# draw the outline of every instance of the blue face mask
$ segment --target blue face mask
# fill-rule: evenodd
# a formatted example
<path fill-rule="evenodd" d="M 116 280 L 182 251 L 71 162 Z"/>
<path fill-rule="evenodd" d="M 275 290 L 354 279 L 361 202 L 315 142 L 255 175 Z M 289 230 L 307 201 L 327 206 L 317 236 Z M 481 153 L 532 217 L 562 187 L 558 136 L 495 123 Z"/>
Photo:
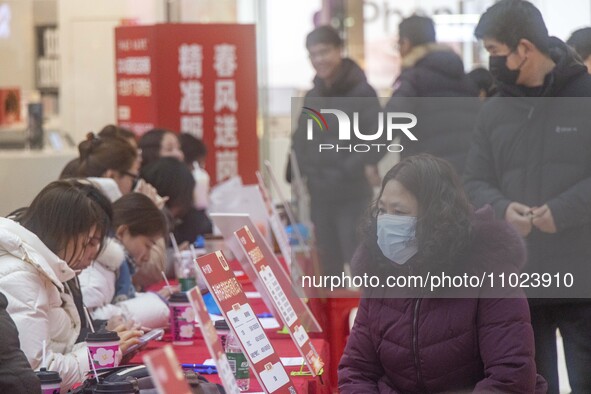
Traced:
<path fill-rule="evenodd" d="M 383 214 L 378 216 L 377 221 L 377 243 L 384 256 L 396 264 L 403 265 L 412 257 L 417 253 L 417 241 L 415 237 L 415 232 L 417 217 Z"/>

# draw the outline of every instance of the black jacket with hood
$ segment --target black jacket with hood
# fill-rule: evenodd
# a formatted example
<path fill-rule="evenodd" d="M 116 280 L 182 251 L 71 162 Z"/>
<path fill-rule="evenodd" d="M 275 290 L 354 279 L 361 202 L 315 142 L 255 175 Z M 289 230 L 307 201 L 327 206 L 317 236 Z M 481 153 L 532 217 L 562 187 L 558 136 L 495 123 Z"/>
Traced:
<path fill-rule="evenodd" d="M 562 279 L 558 291 L 554 282 L 549 292 L 531 288 L 528 295 L 550 297 L 568 296 L 591 297 L 591 289 L 587 284 L 591 274 L 591 117 L 589 113 L 591 106 L 591 77 L 574 52 L 560 40 L 552 37 L 549 55 L 557 65 L 545 78 L 543 86 L 534 89 L 498 83 L 500 96 L 488 100 L 480 114 L 474 138 L 468 157 L 464 174 L 465 188 L 475 206 L 492 205 L 498 217 L 503 219 L 508 206 L 513 200 L 534 208 L 548 204 L 558 231 L 554 234 L 543 233 L 534 227 L 526 238 L 529 256 L 526 270 L 536 273 L 569 273 L 573 275 L 575 289 L 566 290 Z"/>
<path fill-rule="evenodd" d="M 402 71 L 395 83 L 393 94 L 385 109 L 390 112 L 411 112 L 417 116 L 417 125 L 411 130 L 419 141 L 400 140 L 404 148 L 401 154 L 402 158 L 422 153 L 428 153 L 447 160 L 454 166 L 458 173 L 462 173 L 480 103 L 477 98 L 478 90 L 474 83 L 465 75 L 462 59 L 449 47 L 435 42 L 414 47 L 402 60 Z M 449 99 L 463 97 L 472 99 Z M 416 97 L 421 99 L 408 99 Z"/>
<path fill-rule="evenodd" d="M 307 116 L 301 113 L 292 139 L 292 143 L 302 175 L 307 178 L 308 189 L 312 198 L 324 201 L 339 201 L 369 198 L 373 192 L 365 176 L 365 164 L 376 164 L 383 155 L 373 151 L 365 153 L 341 148 L 337 153 L 336 149 L 319 151 L 320 144 L 338 145 L 347 148 L 351 145 L 362 144 L 371 144 L 371 142 L 358 140 L 351 130 L 351 140 L 339 141 L 338 122 L 334 115 L 324 115 L 328 127 L 324 131 L 315 130 L 313 140 L 307 140 Z M 328 87 L 318 76 L 314 80 L 314 86 L 306 95 L 303 101 L 304 106 L 319 111 L 323 109 L 338 109 L 348 114 L 353 129 L 354 112 L 359 112 L 359 130 L 365 134 L 373 134 L 377 129 L 378 114 L 381 109 L 375 90 L 370 86 L 362 69 L 352 59 L 344 58 L 333 83 Z"/>

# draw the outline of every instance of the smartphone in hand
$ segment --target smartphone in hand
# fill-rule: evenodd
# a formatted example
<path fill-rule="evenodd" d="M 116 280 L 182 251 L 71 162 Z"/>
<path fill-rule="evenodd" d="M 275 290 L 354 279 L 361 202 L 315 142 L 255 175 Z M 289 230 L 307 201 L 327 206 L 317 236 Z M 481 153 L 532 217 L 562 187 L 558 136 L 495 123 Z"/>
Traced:
<path fill-rule="evenodd" d="M 154 340 L 159 340 L 163 337 L 164 333 L 164 329 L 154 329 L 139 338 L 140 343 L 129 347 L 123 354 L 124 357 L 134 353 L 144 347 L 149 341 Z"/>

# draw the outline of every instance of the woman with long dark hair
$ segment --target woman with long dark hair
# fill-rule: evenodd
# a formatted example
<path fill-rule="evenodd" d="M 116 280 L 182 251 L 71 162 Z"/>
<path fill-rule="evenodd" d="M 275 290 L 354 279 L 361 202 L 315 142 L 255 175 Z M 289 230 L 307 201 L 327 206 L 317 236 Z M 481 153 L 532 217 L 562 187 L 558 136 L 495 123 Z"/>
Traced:
<path fill-rule="evenodd" d="M 154 293 L 136 293 L 131 279 L 136 270 L 149 262 L 151 250 L 156 243 L 160 241 L 167 232 L 166 219 L 164 215 L 148 197 L 139 193 L 129 193 L 113 203 L 113 219 L 112 224 L 113 238 L 108 242 L 104 252 L 98 256 L 93 265 L 85 269 L 80 275 L 81 289 L 85 303 L 94 319 L 114 321 L 120 316 L 125 321 L 139 323 L 142 327 L 157 328 L 166 326 L 169 316 L 168 306 L 162 299 L 171 296 L 167 287 L 160 291 L 160 297 Z"/>
<path fill-rule="evenodd" d="M 10 219 L 0 218 L 0 288 L 8 300 L 7 310 L 19 331 L 20 345 L 32 369 L 41 368 L 44 340 L 47 346 L 46 359 L 46 369 L 59 372 L 62 379 L 62 392 L 67 391 L 74 383 L 83 381 L 90 368 L 86 342 L 76 343 L 81 329 L 82 323 L 73 291 L 69 284 L 79 271 L 87 267 L 100 249 L 110 225 L 110 203 L 96 188 L 89 184 L 73 180 L 63 180 L 50 183 L 35 198 L 27 209 L 21 210 Z M 142 333 L 138 331 L 120 332 L 120 345 L 122 350 L 139 341 L 136 337 Z"/>
<path fill-rule="evenodd" d="M 193 243 L 198 235 L 210 234 L 212 230 L 212 223 L 203 211 L 198 211 L 194 206 L 194 195 L 195 181 L 191 172 L 185 163 L 171 157 L 165 157 L 157 160 L 146 167 L 142 168 L 141 174 L 144 179 L 156 188 L 159 195 L 168 198 L 166 202 L 166 207 L 172 216 L 174 223 L 172 230 L 179 244 L 185 242 Z"/>
<path fill-rule="evenodd" d="M 445 288 L 429 293 L 429 288 L 390 288 L 383 282 L 384 287 L 368 288 L 360 304 L 355 323 L 339 366 L 339 390 L 343 393 L 462 392 L 507 392 L 522 393 L 545 392 L 545 382 L 537 374 L 534 359 L 534 341 L 527 301 L 521 291 L 505 293 L 487 287 Z M 385 175 L 379 197 L 372 207 L 365 232 L 366 238 L 353 259 L 352 269 L 356 274 L 369 273 L 382 278 L 410 278 L 414 276 L 426 277 L 445 274 L 449 276 L 478 275 L 497 272 L 519 272 L 525 262 L 525 250 L 522 239 L 512 227 L 504 222 L 494 220 L 492 209 L 487 208 L 474 212 L 451 165 L 447 162 L 429 155 L 416 155 L 401 161 Z"/>
<path fill-rule="evenodd" d="M 177 134 L 169 130 L 158 128 L 150 130 L 141 136 L 138 145 L 142 153 L 142 169 L 156 161 L 160 158 L 167 157 L 172 157 L 182 162 L 184 159 L 183 152 Z"/>

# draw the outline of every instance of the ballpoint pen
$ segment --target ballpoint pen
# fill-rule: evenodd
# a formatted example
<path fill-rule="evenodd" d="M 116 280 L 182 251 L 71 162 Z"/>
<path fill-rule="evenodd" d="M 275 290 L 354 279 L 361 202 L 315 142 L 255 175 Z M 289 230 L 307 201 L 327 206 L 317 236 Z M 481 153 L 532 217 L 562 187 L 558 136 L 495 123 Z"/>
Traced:
<path fill-rule="evenodd" d="M 197 373 L 204 374 L 217 374 L 217 369 L 213 367 L 209 367 L 211 368 L 204 369 L 196 368 L 191 370 Z"/>
<path fill-rule="evenodd" d="M 200 364 L 186 363 L 182 363 L 181 366 L 183 368 L 191 369 L 198 368 L 215 368 L 215 366 L 213 365 Z"/>
<path fill-rule="evenodd" d="M 217 374 L 217 370 L 216 366 L 212 365 L 196 364 L 181 364 L 182 369 L 189 369 L 197 373 L 204 374 Z"/>

